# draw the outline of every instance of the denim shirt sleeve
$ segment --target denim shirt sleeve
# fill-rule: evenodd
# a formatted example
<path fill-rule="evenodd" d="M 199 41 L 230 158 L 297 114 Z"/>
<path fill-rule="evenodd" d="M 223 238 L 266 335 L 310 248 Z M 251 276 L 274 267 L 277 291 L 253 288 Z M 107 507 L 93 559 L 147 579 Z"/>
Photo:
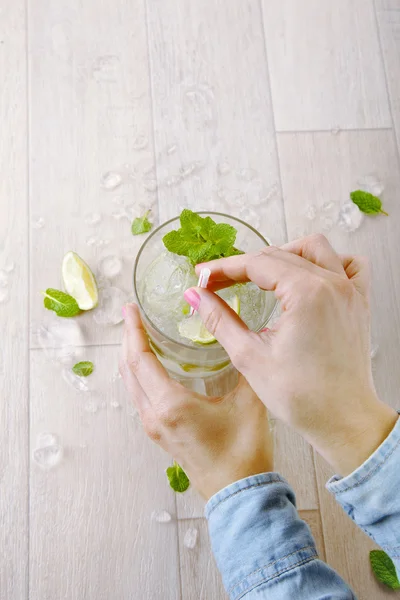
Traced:
<path fill-rule="evenodd" d="M 318 559 L 315 543 L 308 525 L 300 519 L 295 506 L 295 496 L 287 482 L 278 473 L 266 473 L 243 479 L 223 489 L 210 499 L 206 507 L 206 511 L 213 551 L 230 600 L 262 600 L 286 600 L 290 598 L 298 600 L 337 599 L 355 599 L 354 594 L 334 570 Z"/>
<path fill-rule="evenodd" d="M 389 435 L 377 450 L 356 470 L 347 477 L 341 478 L 337 475 L 331 478 L 327 484 L 327 489 L 334 494 L 336 499 L 350 517 L 362 529 L 391 557 L 400 575 L 400 417 Z"/>

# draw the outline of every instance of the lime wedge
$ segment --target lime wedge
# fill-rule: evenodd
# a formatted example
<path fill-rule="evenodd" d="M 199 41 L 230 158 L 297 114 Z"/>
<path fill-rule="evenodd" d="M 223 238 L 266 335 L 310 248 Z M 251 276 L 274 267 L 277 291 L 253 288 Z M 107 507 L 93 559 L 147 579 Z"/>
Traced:
<path fill-rule="evenodd" d="M 62 274 L 65 290 L 76 300 L 78 305 L 81 310 L 89 310 L 95 307 L 98 302 L 98 291 L 96 281 L 94 276 L 88 265 L 74 252 L 70 251 L 64 256 L 62 264 Z"/>
<path fill-rule="evenodd" d="M 197 311 L 193 316 L 185 319 L 179 323 L 178 327 L 180 335 L 185 338 L 190 339 L 192 342 L 204 345 L 213 343 L 217 339 L 207 331 Z M 226 302 L 239 316 L 240 313 L 240 301 L 237 295 Z"/>

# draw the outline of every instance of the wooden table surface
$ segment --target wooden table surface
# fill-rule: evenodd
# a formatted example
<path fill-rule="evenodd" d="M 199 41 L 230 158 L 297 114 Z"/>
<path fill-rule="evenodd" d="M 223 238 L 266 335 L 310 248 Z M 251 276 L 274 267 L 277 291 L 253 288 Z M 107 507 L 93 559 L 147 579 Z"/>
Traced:
<path fill-rule="evenodd" d="M 322 230 L 338 251 L 368 254 L 373 272 L 372 307 L 373 339 L 380 346 L 374 362 L 376 385 L 383 400 L 399 407 L 400 293 L 400 185 L 399 162 L 400 122 L 400 0 L 162 0 L 26 0 L 3 0 L 0 10 L 0 270 L 7 268 L 7 287 L 0 288 L 0 424 L 0 593 L 2 600 L 218 600 L 225 597 L 210 551 L 202 503 L 192 491 L 178 498 L 166 486 L 164 471 L 171 459 L 146 439 L 125 395 L 121 380 L 115 379 L 122 328 L 97 325 L 91 313 L 77 319 L 83 343 L 79 354 L 97 365 L 90 392 L 77 392 L 62 378 L 62 369 L 37 342 L 40 326 L 54 326 L 55 317 L 43 308 L 41 289 L 60 286 L 60 263 L 65 252 L 73 248 L 95 269 L 106 255 L 119 255 L 124 265 L 114 284 L 131 296 L 132 263 L 142 239 L 131 237 L 128 219 L 119 213 L 139 215 L 151 207 L 154 221 L 161 223 L 184 208 L 226 211 L 247 220 L 276 243 Z M 361 600 L 392 598 L 371 576 L 368 554 L 372 542 L 348 520 L 323 487 L 330 470 L 298 436 L 276 423 L 276 466 L 296 488 L 299 509 L 315 534 L 321 555 L 348 580 Z M 357 231 L 348 234 L 334 224 L 340 207 L 360 179 L 374 173 L 384 184 L 384 206 L 391 216 L 366 219 Z M 31 458 L 42 432 L 56 434 L 63 449 L 62 461 L 45 471 Z M 105 173 L 122 172 L 124 182 L 115 190 L 103 189 Z M 192 551 L 182 541 L 190 526 L 199 530 L 199 541 Z M 165 509 L 173 516 L 169 524 L 156 523 L 151 513 Z M 317 206 L 317 217 L 311 221 L 305 215 L 308 204 Z M 93 212 L 103 217 L 95 226 Z"/>

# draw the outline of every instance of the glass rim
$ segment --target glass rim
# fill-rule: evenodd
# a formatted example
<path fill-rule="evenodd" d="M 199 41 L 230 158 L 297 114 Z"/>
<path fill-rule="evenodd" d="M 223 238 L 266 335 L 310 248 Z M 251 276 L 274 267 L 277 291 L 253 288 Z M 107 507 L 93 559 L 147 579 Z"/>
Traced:
<path fill-rule="evenodd" d="M 156 326 L 148 315 L 140 300 L 137 288 L 137 281 L 136 276 L 140 258 L 145 248 L 149 242 L 161 229 L 175 221 L 179 221 L 180 217 L 179 215 L 159 225 L 146 239 L 141 246 L 136 256 L 133 271 L 133 283 L 136 300 L 141 311 L 143 312 L 153 328 L 163 337 L 170 342 L 199 353 L 206 351 L 210 352 L 213 346 L 217 349 L 214 344 L 202 346 L 193 346 L 177 340 L 167 335 Z M 195 211 L 198 215 L 216 215 L 230 219 L 239 223 L 254 232 L 257 236 L 265 245 L 270 246 L 270 241 L 263 236 L 252 226 L 239 218 L 223 213 L 215 211 Z M 270 314 L 263 324 L 259 327 L 258 332 L 265 327 L 275 313 L 278 304 L 275 298 L 273 307 Z M 217 341 L 219 347 L 226 352 L 222 345 Z"/>

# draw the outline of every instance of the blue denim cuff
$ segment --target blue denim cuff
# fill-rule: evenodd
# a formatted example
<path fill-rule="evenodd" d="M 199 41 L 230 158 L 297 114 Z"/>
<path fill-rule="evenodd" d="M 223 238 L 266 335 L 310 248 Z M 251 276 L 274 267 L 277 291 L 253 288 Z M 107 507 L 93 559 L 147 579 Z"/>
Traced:
<path fill-rule="evenodd" d="M 345 477 L 335 475 L 329 479 L 326 485 L 327 489 L 335 495 L 348 491 L 363 485 L 368 485 L 371 479 L 382 477 L 382 470 L 386 471 L 388 467 L 390 471 L 394 467 L 400 469 L 400 417 L 396 424 L 386 439 L 362 465 L 349 475 Z M 397 456 L 392 457 L 397 452 Z M 389 462 L 394 464 L 388 464 Z"/>
<path fill-rule="evenodd" d="M 313 538 L 308 526 L 299 517 L 295 507 L 295 496 L 288 483 L 278 473 L 267 473 L 246 478 L 236 482 L 221 490 L 209 500 L 204 511 L 208 521 L 211 540 L 216 561 L 222 575 L 225 587 L 231 600 L 238 600 L 254 589 L 270 581 L 275 581 L 304 565 L 318 558 Z"/>

